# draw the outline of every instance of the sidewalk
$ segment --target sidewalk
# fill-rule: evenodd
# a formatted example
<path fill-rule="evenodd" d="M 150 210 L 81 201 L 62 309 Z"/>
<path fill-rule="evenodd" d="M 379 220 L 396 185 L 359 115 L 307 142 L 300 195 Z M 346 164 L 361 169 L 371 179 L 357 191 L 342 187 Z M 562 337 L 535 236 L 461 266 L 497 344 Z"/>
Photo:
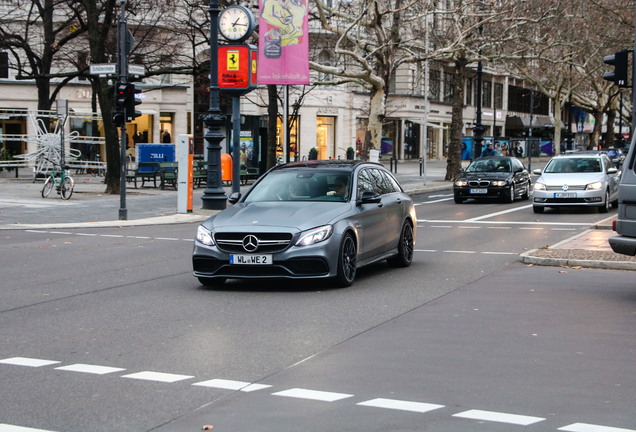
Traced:
<path fill-rule="evenodd" d="M 42 181 L 34 183 L 26 171 L 16 180 L 14 173 L 0 172 L 0 230 L 23 229 L 53 229 L 83 227 L 109 227 L 188 223 L 197 223 L 219 212 L 201 209 L 205 187 L 194 190 L 192 213 L 177 213 L 177 200 L 178 192 L 172 189 L 146 188 L 133 189 L 129 184 L 126 190 L 126 202 L 127 220 L 119 220 L 120 195 L 106 195 L 102 178 L 88 175 L 72 174 L 77 184 L 70 200 L 65 201 L 53 194 L 44 200 L 40 194 Z M 613 253 L 607 239 L 615 234 L 611 229 L 611 217 L 589 230 L 557 244 L 523 253 L 519 259 L 526 264 L 573 267 L 607 268 L 629 270 L 636 270 L 636 258 Z M 412 195 L 435 191 L 451 191 L 452 183 L 444 180 L 446 172 L 446 160 L 429 161 L 424 169 L 419 160 L 399 161 L 392 170 L 407 193 Z M 232 186 L 225 186 L 224 190 L 227 197 L 232 193 Z M 390 160 L 381 162 L 390 169 Z M 245 191 L 249 186 L 242 185 L 240 190 Z"/>

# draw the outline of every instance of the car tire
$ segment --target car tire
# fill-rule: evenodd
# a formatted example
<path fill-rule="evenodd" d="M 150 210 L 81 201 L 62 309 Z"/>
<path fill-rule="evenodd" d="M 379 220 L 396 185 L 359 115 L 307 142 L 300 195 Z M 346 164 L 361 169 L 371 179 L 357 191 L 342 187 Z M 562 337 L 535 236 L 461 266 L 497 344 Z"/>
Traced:
<path fill-rule="evenodd" d="M 537 214 L 543 213 L 545 209 L 545 207 L 541 206 L 533 206 L 533 212 Z"/>
<path fill-rule="evenodd" d="M 609 199 L 610 199 L 609 191 L 606 190 L 604 200 L 604 202 L 602 206 L 598 207 L 598 212 L 601 213 L 608 213 L 610 205 Z"/>
<path fill-rule="evenodd" d="M 414 246 L 413 227 L 409 221 L 405 221 L 402 227 L 398 244 L 398 251 L 397 255 L 388 259 L 387 262 L 394 267 L 408 267 L 412 262 L 414 254 Z"/>
<path fill-rule="evenodd" d="M 462 204 L 464 201 L 464 199 L 456 195 L 454 197 L 454 202 L 457 204 Z"/>
<path fill-rule="evenodd" d="M 199 282 L 203 285 L 207 287 L 216 287 L 221 286 L 225 283 L 226 279 L 227 278 L 218 277 L 214 278 L 202 277 L 198 277 Z"/>
<path fill-rule="evenodd" d="M 530 195 L 530 189 L 531 185 L 529 181 L 526 186 L 526 188 L 524 192 L 521 196 L 521 199 L 524 200 L 528 200 Z"/>
<path fill-rule="evenodd" d="M 337 275 L 335 278 L 335 282 L 337 286 L 342 288 L 351 286 L 355 279 L 357 268 L 357 246 L 354 238 L 350 233 L 346 233 L 343 237 L 339 250 L 337 265 Z"/>
<path fill-rule="evenodd" d="M 515 199 L 516 191 L 515 193 L 515 188 L 514 184 L 511 184 L 508 195 L 504 200 L 504 202 L 509 203 L 513 203 Z"/>

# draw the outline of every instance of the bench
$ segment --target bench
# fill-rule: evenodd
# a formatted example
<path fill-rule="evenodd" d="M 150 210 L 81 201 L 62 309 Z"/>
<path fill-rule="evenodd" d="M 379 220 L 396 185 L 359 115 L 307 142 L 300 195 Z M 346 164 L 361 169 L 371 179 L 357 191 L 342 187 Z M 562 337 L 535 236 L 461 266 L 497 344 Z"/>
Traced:
<path fill-rule="evenodd" d="M 207 183 L 207 162 L 203 160 L 195 160 L 193 164 L 193 183 L 194 187 L 200 187 L 202 183 Z"/>
<path fill-rule="evenodd" d="M 160 162 L 159 165 L 160 178 L 161 180 L 160 187 L 162 190 L 168 185 L 172 186 L 176 191 L 178 182 L 178 162 Z"/>
<path fill-rule="evenodd" d="M 144 187 L 145 182 L 153 181 L 153 187 L 157 187 L 157 177 L 161 177 L 160 170 L 160 164 L 157 162 L 139 162 L 136 170 L 128 170 L 126 176 L 126 182 L 134 182 L 134 187 L 137 188 L 137 179 L 141 179 L 142 182 L 141 187 Z"/>
<path fill-rule="evenodd" d="M 245 165 L 241 165 L 240 176 L 240 183 L 244 185 L 250 180 L 256 180 L 259 176 L 259 169 L 257 168 L 246 168 Z"/>

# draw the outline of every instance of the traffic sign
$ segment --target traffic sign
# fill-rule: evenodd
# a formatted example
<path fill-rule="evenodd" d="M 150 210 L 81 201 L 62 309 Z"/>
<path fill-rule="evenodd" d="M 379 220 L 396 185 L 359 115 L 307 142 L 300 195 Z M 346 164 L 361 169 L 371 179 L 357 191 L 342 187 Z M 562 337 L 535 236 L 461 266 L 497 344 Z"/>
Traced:
<path fill-rule="evenodd" d="M 91 64 L 89 67 L 91 75 L 107 75 L 116 73 L 116 63 L 107 63 L 105 64 Z"/>

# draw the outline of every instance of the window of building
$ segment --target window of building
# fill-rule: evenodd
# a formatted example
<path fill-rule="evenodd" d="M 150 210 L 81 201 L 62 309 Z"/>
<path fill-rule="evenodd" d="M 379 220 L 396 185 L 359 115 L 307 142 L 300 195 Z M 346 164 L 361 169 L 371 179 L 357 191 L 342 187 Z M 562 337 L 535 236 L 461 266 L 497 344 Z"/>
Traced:
<path fill-rule="evenodd" d="M 494 107 L 497 109 L 503 109 L 503 84 L 501 83 L 495 83 L 494 86 Z"/>
<path fill-rule="evenodd" d="M 1 52 L 0 53 L 0 78 L 9 78 L 9 63 L 8 52 L 4 51 L 3 51 Z"/>
<path fill-rule="evenodd" d="M 162 112 L 160 114 L 160 134 L 159 138 L 161 143 L 174 143 L 174 113 Z"/>
<path fill-rule="evenodd" d="M 487 80 L 484 80 L 482 84 L 482 107 L 489 108 L 493 107 L 492 106 L 492 82 Z"/>
<path fill-rule="evenodd" d="M 440 101 L 441 74 L 439 70 L 431 70 L 429 80 L 429 99 L 432 101 Z"/>
<path fill-rule="evenodd" d="M 444 73 L 444 90 L 443 101 L 447 103 L 452 103 L 454 92 L 454 75 L 450 73 Z"/>
<path fill-rule="evenodd" d="M 466 81 L 466 92 L 465 90 L 466 102 L 465 100 L 466 105 L 472 105 L 473 87 L 473 79 L 471 78 L 467 78 Z"/>

